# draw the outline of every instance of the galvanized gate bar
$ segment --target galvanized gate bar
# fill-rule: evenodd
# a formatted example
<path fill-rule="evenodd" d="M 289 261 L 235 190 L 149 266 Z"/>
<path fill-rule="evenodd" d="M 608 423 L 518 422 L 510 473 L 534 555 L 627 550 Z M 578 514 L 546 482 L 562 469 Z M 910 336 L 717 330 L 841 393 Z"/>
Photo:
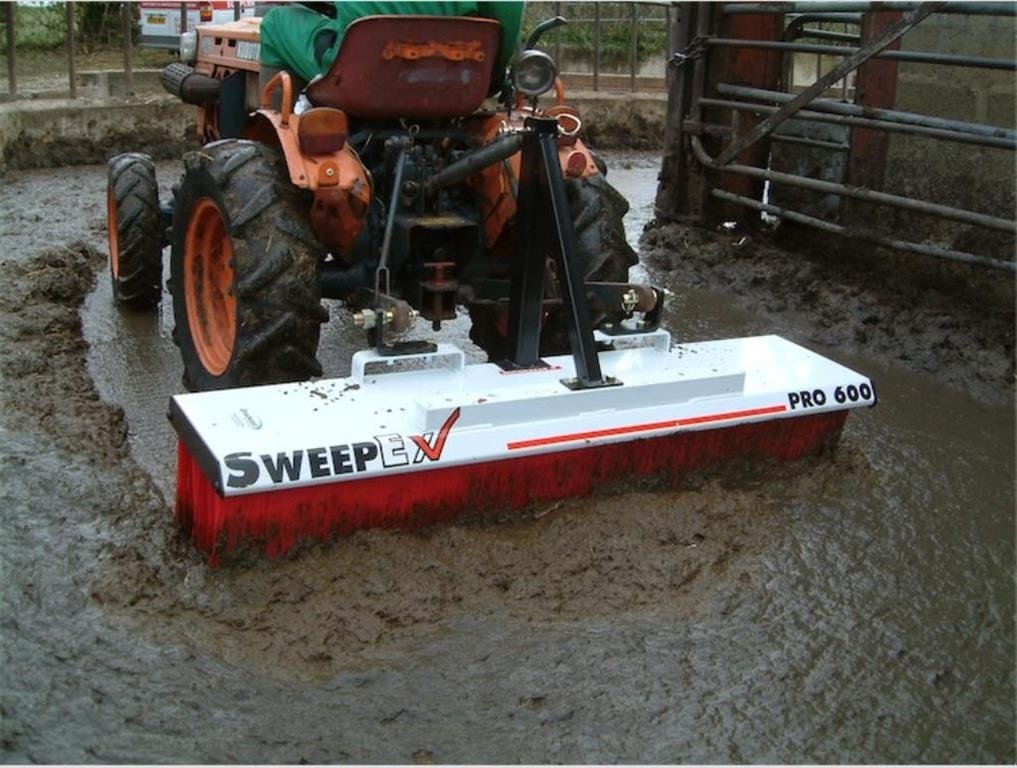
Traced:
<path fill-rule="evenodd" d="M 1017 71 L 1017 61 L 930 52 L 904 51 L 882 51 L 873 55 L 872 58 L 906 62 L 936 64 L 1008 71 Z M 861 49 L 856 47 L 762 40 L 721 38 L 711 37 L 703 41 L 707 46 L 767 49 L 837 56 L 846 56 L 856 53 Z M 816 30 L 824 34 L 840 34 L 827 32 L 823 30 Z M 857 36 L 847 36 L 854 40 L 858 40 Z"/>
<path fill-rule="evenodd" d="M 776 14 L 850 12 L 888 11 L 908 11 L 919 7 L 920 3 L 891 1 L 885 2 L 838 2 L 834 0 L 820 0 L 809 2 L 744 2 L 725 3 L 722 7 L 722 12 L 727 15 L 744 14 Z M 938 12 L 965 15 L 1013 16 L 1017 15 L 1017 6 L 1012 2 L 949 2 Z"/>
<path fill-rule="evenodd" d="M 726 147 L 717 159 L 717 163 L 724 166 L 747 148 L 769 133 L 826 90 L 829 86 L 838 81 L 874 55 L 896 41 L 911 29 L 946 3 L 941 0 L 937 2 L 925 2 L 914 10 L 909 12 L 883 36 L 872 43 L 860 49 L 795 97 L 776 112 Z"/>
<path fill-rule="evenodd" d="M 629 43 L 630 47 L 629 56 L 629 67 L 630 91 L 636 91 L 637 51 L 637 11 L 635 3 L 630 3 L 630 38 Z"/>
<path fill-rule="evenodd" d="M 796 37 L 803 38 L 827 39 L 851 43 L 859 43 L 859 36 L 855 34 L 831 31 L 818 28 L 802 28 Z M 879 57 L 885 55 L 885 52 L 876 56 Z"/>
<path fill-rule="evenodd" d="M 123 4 L 121 13 L 122 17 L 122 29 L 124 48 L 124 61 L 125 83 L 126 91 L 129 95 L 133 90 L 133 47 L 132 43 L 133 27 L 133 17 L 134 5 L 128 2 Z"/>
<path fill-rule="evenodd" d="M 6 43 L 6 53 L 9 95 L 13 100 L 17 95 L 15 56 L 15 2 L 5 2 L 4 4 L 6 31 L 5 29 Z"/>
<path fill-rule="evenodd" d="M 892 132 L 923 136 L 930 138 L 1010 150 L 1017 150 L 1017 137 L 998 137 L 917 125 L 806 110 L 802 110 L 796 115 L 797 119 L 840 125 L 846 125 Z M 746 102 L 722 99 L 702 98 L 702 105 L 771 115 L 777 111 L 776 107 Z M 703 129 L 708 130 L 711 126 L 704 123 Z"/>
<path fill-rule="evenodd" d="M 823 22 L 857 25 L 861 23 L 862 13 L 851 13 L 821 12 L 819 13 L 806 13 L 788 16 L 791 20 L 789 27 L 798 26 L 814 21 L 818 23 Z"/>
<path fill-rule="evenodd" d="M 1010 233 L 1017 234 L 1017 224 L 1013 220 L 1000 218 L 939 204 L 867 189 L 863 187 L 840 184 L 750 166 L 734 165 L 720 166 L 703 148 L 699 137 L 692 136 L 691 145 L 697 160 L 706 166 L 718 171 L 733 173 L 820 192 L 827 193 L 937 216 L 964 223 Z"/>
<path fill-rule="evenodd" d="M 76 64 L 75 23 L 75 10 L 73 1 L 65 3 L 66 17 L 66 31 L 68 54 L 68 62 L 69 94 L 71 99 L 77 98 Z"/>
<path fill-rule="evenodd" d="M 948 249 L 924 243 L 916 243 L 890 238 L 869 230 L 840 225 L 781 207 L 713 188 L 710 193 L 714 198 L 780 217 L 784 219 L 842 236 L 858 239 L 878 245 L 889 247 L 897 250 L 990 267 L 1011 272 L 1017 271 L 1017 262 L 1005 261 L 975 254 Z"/>
<path fill-rule="evenodd" d="M 1017 131 L 985 124 L 954 120 L 902 111 L 864 107 L 828 99 L 816 99 L 808 105 L 811 110 L 851 116 L 871 118 L 892 123 L 920 126 L 1012 141 L 1017 140 Z M 724 95 L 782 103 L 791 101 L 794 97 L 789 93 L 719 83 L 716 87 L 716 91 Z"/>

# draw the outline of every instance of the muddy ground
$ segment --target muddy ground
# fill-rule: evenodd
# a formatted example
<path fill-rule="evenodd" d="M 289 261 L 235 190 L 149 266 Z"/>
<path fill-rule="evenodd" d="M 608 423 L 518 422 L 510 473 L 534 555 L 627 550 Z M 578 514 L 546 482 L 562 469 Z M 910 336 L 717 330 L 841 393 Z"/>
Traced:
<path fill-rule="evenodd" d="M 0 747 L 4 761 L 509 761 L 1013 762 L 1014 756 L 1014 606 L 1012 345 L 957 361 L 912 321 L 863 343 L 854 332 L 868 318 L 914 317 L 920 306 L 825 273 L 821 300 L 803 303 L 793 282 L 779 305 L 765 279 L 736 278 L 715 264 L 733 258 L 730 241 L 703 239 L 697 253 L 715 249 L 708 268 L 682 252 L 674 230 L 649 236 L 645 275 L 677 293 L 667 321 L 681 340 L 777 331 L 871 375 L 881 388 L 879 407 L 852 415 L 837 450 L 789 465 L 743 462 L 688 477 L 681 488 L 623 487 L 499 520 L 481 519 L 418 532 L 368 532 L 279 561 L 212 570 L 177 536 L 165 498 L 172 483 L 172 438 L 160 415 L 168 396 L 179 389 L 166 306 L 155 316 L 138 316 L 111 308 L 102 241 L 102 168 L 10 174 L 0 192 L 0 242 L 7 288 L 0 299 L 0 447 L 2 654 L 0 677 Z M 650 216 L 656 158 L 622 153 L 609 155 L 612 179 L 635 201 L 630 235 Z M 353 335 L 333 327 L 323 340 L 326 375 L 341 374 Z M 178 168 L 160 165 L 161 180 L 168 185 Z"/>
<path fill-rule="evenodd" d="M 896 272 L 851 260 L 843 251 L 777 247 L 773 242 L 778 233 L 711 230 L 676 224 L 649 228 L 642 240 L 645 262 L 651 269 L 666 270 L 672 279 L 693 287 L 724 289 L 732 303 L 756 315 L 751 333 L 764 333 L 775 324 L 794 331 L 795 337 L 823 346 L 884 359 L 911 370 L 930 375 L 985 402 L 1008 403 L 1014 396 L 1014 307 L 938 287 L 906 270 L 907 264 L 898 263 Z M 1013 282 L 1012 273 L 985 271 L 997 280 Z"/>

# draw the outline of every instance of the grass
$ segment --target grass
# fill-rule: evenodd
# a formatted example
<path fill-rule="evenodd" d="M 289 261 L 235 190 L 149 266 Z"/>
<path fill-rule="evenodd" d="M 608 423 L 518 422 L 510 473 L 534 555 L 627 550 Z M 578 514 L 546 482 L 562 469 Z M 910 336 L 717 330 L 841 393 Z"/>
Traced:
<path fill-rule="evenodd" d="M 629 18 L 631 4 L 622 2 L 561 2 L 561 12 L 571 23 L 546 35 L 541 42 L 541 47 L 553 53 L 560 36 L 563 63 L 574 57 L 591 60 L 594 47 L 594 5 L 599 6 L 601 20 L 600 61 L 605 68 L 627 69 L 630 55 L 631 24 Z M 66 69 L 66 3 L 35 5 L 15 3 L 15 39 L 18 73 L 49 74 Z M 121 3 L 76 3 L 76 46 L 79 69 L 108 69 L 123 67 L 121 34 Z M 637 8 L 637 64 L 666 50 L 665 12 L 662 6 L 639 4 Z M 558 3 L 539 0 L 527 3 L 521 36 L 525 39 L 538 22 L 556 15 Z M 135 48 L 134 67 L 160 67 L 168 61 L 168 53 Z M 6 34 L 0 34 L 0 55 L 5 54 Z M 0 13 L 0 29 L 5 17 Z"/>
<path fill-rule="evenodd" d="M 68 64 L 66 46 L 61 45 L 57 50 L 16 50 L 16 72 L 19 83 L 34 76 L 45 76 L 66 73 Z M 124 68 L 124 54 L 120 45 L 106 46 L 93 45 L 86 49 L 76 51 L 76 67 L 78 71 L 101 70 L 120 70 Z M 174 51 L 134 48 L 132 62 L 134 69 L 160 69 L 168 63 L 179 59 Z M 6 82 L 6 66 L 0 64 L 0 82 Z"/>
<path fill-rule="evenodd" d="M 65 46 L 67 41 L 66 3 L 51 3 L 42 4 L 13 3 L 14 11 L 15 48 L 18 53 L 25 51 L 51 51 Z M 79 1 L 75 6 L 75 37 L 77 45 L 84 50 L 94 46 L 105 47 L 122 44 L 122 16 L 123 2 L 84 3 Z M 0 16 L 0 54 L 6 54 L 6 13 Z M 135 36 L 137 33 L 137 23 L 135 19 Z"/>
<path fill-rule="evenodd" d="M 545 35 L 539 44 L 541 48 L 553 53 L 559 35 L 563 51 L 562 58 L 567 61 L 570 53 L 592 58 L 595 37 L 594 24 L 595 6 L 599 6 L 601 22 L 600 45 L 600 62 L 607 67 L 628 67 L 631 39 L 630 2 L 561 2 L 561 13 L 570 23 Z M 667 34 L 665 8 L 656 5 L 637 4 L 636 42 L 637 64 L 666 51 Z M 537 23 L 556 15 L 558 2 L 537 1 L 527 3 L 523 21 L 522 39 L 525 40 Z"/>
<path fill-rule="evenodd" d="M 31 90 L 32 84 L 47 85 L 51 79 L 67 73 L 66 4 L 28 5 L 20 3 L 15 4 L 15 65 L 18 82 Z M 77 3 L 75 12 L 76 66 L 78 71 L 113 69 L 121 69 L 125 66 L 121 30 L 121 3 Z M 132 64 L 135 69 L 160 68 L 176 57 L 172 52 L 164 50 L 142 49 L 134 46 Z M 6 56 L 6 44 L 5 14 L 0 14 L 0 56 Z M 0 65 L 0 83 L 6 83 L 7 67 Z"/>

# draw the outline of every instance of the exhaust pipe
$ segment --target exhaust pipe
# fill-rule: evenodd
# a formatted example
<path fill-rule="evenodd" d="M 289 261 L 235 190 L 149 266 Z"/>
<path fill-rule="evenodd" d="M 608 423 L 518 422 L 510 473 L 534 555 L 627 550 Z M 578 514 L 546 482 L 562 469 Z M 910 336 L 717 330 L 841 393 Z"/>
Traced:
<path fill-rule="evenodd" d="M 180 62 L 174 62 L 163 68 L 160 74 L 160 81 L 165 90 L 187 103 L 198 105 L 217 98 L 221 84 L 220 80 L 195 72 L 191 66 Z"/>

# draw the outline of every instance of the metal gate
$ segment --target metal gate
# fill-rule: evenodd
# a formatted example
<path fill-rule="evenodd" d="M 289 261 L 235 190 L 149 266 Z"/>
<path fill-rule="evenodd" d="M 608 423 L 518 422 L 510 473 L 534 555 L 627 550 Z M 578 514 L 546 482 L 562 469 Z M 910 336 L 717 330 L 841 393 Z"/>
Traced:
<path fill-rule="evenodd" d="M 956 224 L 996 231 L 1009 240 L 1017 231 L 1013 211 L 1013 188 L 1000 189 L 999 210 L 980 211 L 883 190 L 891 136 L 909 136 L 932 142 L 1003 150 L 1012 171 L 1017 137 L 1011 123 L 1004 127 L 895 109 L 899 65 L 933 65 L 983 76 L 986 71 L 1013 73 L 1017 68 L 1012 53 L 1006 58 L 901 49 L 901 39 L 933 15 L 1004 17 L 1010 26 L 1015 13 L 1014 3 L 910 2 L 777 2 L 773 3 L 680 3 L 672 35 L 667 132 L 657 205 L 659 217 L 709 224 L 734 219 L 754 225 L 762 214 L 896 250 L 1015 271 L 1013 257 L 974 253 L 913 235 L 900 236 L 900 228 L 872 226 L 873 220 L 893 211 Z M 813 75 L 802 77 L 803 61 L 818 61 Z M 917 163 L 912 172 L 918 180 L 924 169 Z M 1002 75 L 1013 89 L 1013 75 Z"/>

